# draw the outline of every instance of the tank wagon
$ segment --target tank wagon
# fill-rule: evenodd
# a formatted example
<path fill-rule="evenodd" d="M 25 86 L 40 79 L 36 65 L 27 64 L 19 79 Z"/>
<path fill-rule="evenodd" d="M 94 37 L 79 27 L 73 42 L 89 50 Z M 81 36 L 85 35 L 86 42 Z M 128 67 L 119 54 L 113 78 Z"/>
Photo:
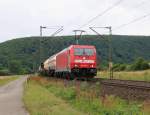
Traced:
<path fill-rule="evenodd" d="M 85 78 L 94 78 L 92 77 L 96 76 L 97 72 L 96 55 L 96 51 L 95 46 L 87 45 L 72 45 L 67 48 L 66 48 L 60 52 L 50 57 L 41 65 L 40 70 L 41 71 L 45 73 L 50 76 L 54 76 L 66 78 L 84 77 Z"/>

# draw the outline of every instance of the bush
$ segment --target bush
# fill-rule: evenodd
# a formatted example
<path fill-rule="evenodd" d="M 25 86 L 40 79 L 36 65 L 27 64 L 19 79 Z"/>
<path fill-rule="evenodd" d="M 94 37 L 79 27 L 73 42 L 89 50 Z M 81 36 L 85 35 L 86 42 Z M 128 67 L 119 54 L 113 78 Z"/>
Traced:
<path fill-rule="evenodd" d="M 1 70 L 0 71 L 0 76 L 2 76 L 11 75 L 10 71 L 7 69 L 3 69 Z"/>
<path fill-rule="evenodd" d="M 114 64 L 113 69 L 115 71 L 125 71 L 123 70 L 130 71 L 141 70 L 145 70 L 150 68 L 150 67 L 149 63 L 142 58 L 137 58 L 133 63 L 129 65 L 125 64 Z"/>
<path fill-rule="evenodd" d="M 116 64 L 113 66 L 113 70 L 116 71 L 122 71 L 126 70 L 126 65 L 124 64 Z"/>
<path fill-rule="evenodd" d="M 142 70 L 149 69 L 149 65 L 148 62 L 147 62 L 142 58 L 137 58 L 133 64 L 131 65 L 130 69 L 133 70 Z"/>
<path fill-rule="evenodd" d="M 22 63 L 20 61 L 14 60 L 10 62 L 9 65 L 9 69 L 11 73 L 16 74 L 24 74 L 28 73 L 28 70 L 27 69 L 22 67 L 21 65 Z"/>

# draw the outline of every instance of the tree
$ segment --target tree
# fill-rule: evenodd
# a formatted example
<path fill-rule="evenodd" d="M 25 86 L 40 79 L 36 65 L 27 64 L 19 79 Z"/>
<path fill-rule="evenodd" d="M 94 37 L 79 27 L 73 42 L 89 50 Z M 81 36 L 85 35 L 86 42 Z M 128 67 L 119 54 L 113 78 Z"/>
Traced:
<path fill-rule="evenodd" d="M 131 70 L 142 70 L 149 69 L 149 65 L 148 62 L 147 62 L 142 58 L 137 58 L 133 64 L 131 66 Z"/>
<path fill-rule="evenodd" d="M 0 75 L 3 76 L 7 75 L 11 75 L 10 71 L 7 69 L 0 69 Z"/>
<path fill-rule="evenodd" d="M 12 60 L 14 61 L 10 61 L 9 64 L 9 69 L 11 73 L 16 74 L 20 74 L 21 72 L 21 62 L 16 60 Z"/>
<path fill-rule="evenodd" d="M 126 68 L 126 64 L 114 64 L 113 69 L 115 71 L 124 71 Z"/>

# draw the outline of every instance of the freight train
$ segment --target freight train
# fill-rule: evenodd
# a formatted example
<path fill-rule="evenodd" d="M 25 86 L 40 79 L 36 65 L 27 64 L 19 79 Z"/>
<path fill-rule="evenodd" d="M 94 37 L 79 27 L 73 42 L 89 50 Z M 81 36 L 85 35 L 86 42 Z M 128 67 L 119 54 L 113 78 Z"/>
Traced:
<path fill-rule="evenodd" d="M 55 77 L 59 77 L 71 79 L 74 79 L 75 77 L 80 78 L 94 78 L 92 77 L 96 76 L 97 72 L 96 53 L 96 49 L 95 46 L 87 45 L 72 45 L 67 48 L 66 48 L 58 53 L 50 57 L 44 62 L 41 65 L 39 70 L 43 73 L 48 75 L 49 76 Z"/>

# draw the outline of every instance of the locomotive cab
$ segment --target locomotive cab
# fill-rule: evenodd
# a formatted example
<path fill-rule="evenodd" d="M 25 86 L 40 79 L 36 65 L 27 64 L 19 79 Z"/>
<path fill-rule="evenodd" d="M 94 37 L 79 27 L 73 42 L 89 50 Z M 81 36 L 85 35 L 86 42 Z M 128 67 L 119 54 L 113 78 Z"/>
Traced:
<path fill-rule="evenodd" d="M 74 75 L 78 77 L 92 77 L 96 76 L 97 72 L 96 65 L 96 50 L 94 46 L 78 45 L 74 45 L 73 50 L 73 54 L 72 52 L 73 56 L 72 55 L 73 59 L 72 68 L 71 70 Z"/>

